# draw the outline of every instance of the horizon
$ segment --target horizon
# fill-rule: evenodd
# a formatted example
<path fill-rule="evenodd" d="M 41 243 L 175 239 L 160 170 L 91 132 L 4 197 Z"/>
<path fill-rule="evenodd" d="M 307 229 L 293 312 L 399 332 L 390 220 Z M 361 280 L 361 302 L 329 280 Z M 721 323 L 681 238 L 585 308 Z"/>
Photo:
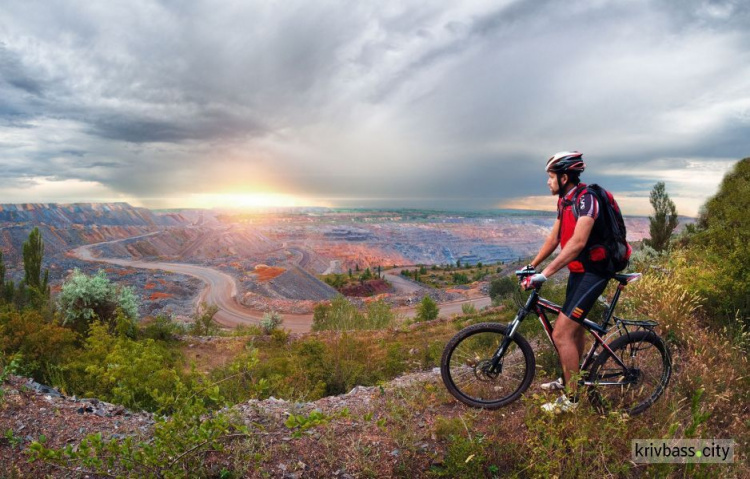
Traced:
<path fill-rule="evenodd" d="M 203 0 L 184 2 L 110 2 L 104 7 L 79 1 L 72 16 L 69 4 L 38 4 L 9 0 L 0 5 L 0 115 L 0 203 L 126 202 L 144 208 L 298 207 L 554 210 L 543 167 L 550 155 L 563 150 L 581 150 L 588 167 L 581 180 L 608 188 L 628 215 L 649 215 L 649 190 L 661 180 L 681 215 L 694 217 L 735 163 L 750 154 L 750 60 L 750 5 L 727 2 L 599 2 L 533 3 L 511 0 L 496 2 L 361 2 L 351 9 L 336 4 L 247 2 L 222 6 Z"/>
<path fill-rule="evenodd" d="M 270 214 L 300 210 L 313 209 L 328 210 L 334 212 L 356 211 L 389 212 L 397 213 L 406 212 L 417 212 L 451 214 L 484 213 L 513 213 L 545 215 L 554 215 L 556 211 L 550 210 L 515 208 L 483 208 L 461 209 L 439 208 L 395 207 L 349 207 L 308 205 L 290 206 L 244 207 L 230 207 L 220 206 L 207 208 L 195 207 L 153 208 L 133 205 L 126 201 L 97 202 L 85 201 L 67 203 L 47 202 L 0 203 L 0 208 L 11 206 L 38 205 L 48 206 L 103 205 L 112 205 L 119 204 L 126 205 L 132 208 L 143 208 L 156 213 L 188 211 L 206 211 L 261 214 Z M 650 214 L 624 214 L 623 217 L 643 218 L 651 216 Z M 686 215 L 678 213 L 678 218 L 696 219 L 699 217 Z"/>

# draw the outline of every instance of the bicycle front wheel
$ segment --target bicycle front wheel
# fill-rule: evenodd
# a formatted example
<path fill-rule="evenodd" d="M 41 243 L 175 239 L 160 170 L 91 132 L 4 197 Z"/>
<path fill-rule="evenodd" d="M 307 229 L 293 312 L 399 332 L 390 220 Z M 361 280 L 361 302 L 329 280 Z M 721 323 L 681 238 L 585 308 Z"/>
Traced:
<path fill-rule="evenodd" d="M 498 323 L 480 323 L 465 328 L 449 341 L 444 351 L 441 361 L 441 375 L 444 383 L 449 392 L 460 401 L 472 407 L 495 409 L 503 406 L 517 399 L 529 386 L 535 374 L 535 359 L 530 345 L 519 333 L 515 334 L 501 360 L 501 369 L 496 372 L 490 371 L 491 359 L 507 335 L 508 327 Z"/>
<path fill-rule="evenodd" d="M 609 344 L 610 348 L 628 369 L 624 369 L 607 349 L 599 355 L 591 368 L 587 381 L 594 384 L 589 390 L 589 401 L 601 411 L 610 410 L 620 410 L 632 415 L 639 414 L 648 408 L 661 396 L 668 384 L 672 368 L 670 355 L 663 340 L 652 331 L 642 330 L 620 336 Z"/>

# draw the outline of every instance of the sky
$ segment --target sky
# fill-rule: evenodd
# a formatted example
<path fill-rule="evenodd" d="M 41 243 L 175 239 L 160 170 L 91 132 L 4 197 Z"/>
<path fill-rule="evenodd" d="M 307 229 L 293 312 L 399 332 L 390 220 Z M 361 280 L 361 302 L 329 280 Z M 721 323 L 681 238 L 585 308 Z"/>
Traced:
<path fill-rule="evenodd" d="M 587 167 L 582 179 L 611 189 L 626 214 L 649 214 L 648 191 L 661 180 L 682 215 L 695 215 L 733 165 L 750 152 L 750 1 L 466 1 L 190 0 L 67 1 L 2 0 L 0 14 L 0 203 L 119 201 L 152 208 L 235 206 L 279 206 L 412 207 L 442 209 L 528 208 L 553 209 L 556 202 L 547 189 L 544 163 L 557 150 L 583 151 Z"/>

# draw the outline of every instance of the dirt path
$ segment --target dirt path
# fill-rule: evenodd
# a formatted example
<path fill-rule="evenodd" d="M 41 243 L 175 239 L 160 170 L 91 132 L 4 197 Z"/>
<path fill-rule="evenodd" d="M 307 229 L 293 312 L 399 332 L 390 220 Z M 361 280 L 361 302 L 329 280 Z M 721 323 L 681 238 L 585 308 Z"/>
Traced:
<path fill-rule="evenodd" d="M 194 303 L 204 302 L 218 306 L 219 310 L 215 317 L 219 324 L 229 327 L 257 324 L 263 317 L 264 312 L 244 307 L 235 300 L 238 293 L 236 281 L 229 274 L 210 268 L 196 265 L 180 263 L 153 262 L 97 257 L 92 254 L 91 247 L 151 236 L 162 232 L 158 231 L 143 235 L 82 246 L 71 251 L 79 259 L 84 261 L 106 263 L 126 267 L 155 270 L 160 270 L 192 276 L 204 282 L 206 286 Z M 311 331 L 312 314 L 282 314 L 284 328 L 296 333 Z M 484 297 L 440 304 L 440 318 L 462 313 L 462 304 L 473 304 L 478 308 L 490 305 L 490 298 Z M 387 275 L 389 280 L 399 284 L 399 289 L 418 291 L 424 288 L 403 278 L 394 270 L 394 274 Z M 397 313 L 408 318 L 413 318 L 416 314 L 416 307 L 397 308 Z M 304 261 L 305 252 L 301 250 Z"/>
<path fill-rule="evenodd" d="M 92 247 L 108 243 L 112 243 L 125 240 L 116 240 L 79 247 L 72 251 L 75 256 L 83 261 L 100 262 L 127 267 L 174 272 L 195 277 L 204 282 L 206 286 L 196 300 L 196 304 L 203 301 L 219 306 L 219 311 L 215 317 L 216 321 L 225 326 L 232 327 L 242 324 L 246 325 L 257 324 L 263 317 L 264 312 L 243 307 L 236 301 L 237 287 L 235 280 L 230 275 L 211 268 L 188 264 L 176 263 L 136 261 L 123 259 L 95 257 L 91 251 Z M 284 327 L 294 332 L 308 332 L 312 323 L 312 315 L 282 314 Z M 149 236 L 157 233 L 150 233 L 135 238 Z"/>

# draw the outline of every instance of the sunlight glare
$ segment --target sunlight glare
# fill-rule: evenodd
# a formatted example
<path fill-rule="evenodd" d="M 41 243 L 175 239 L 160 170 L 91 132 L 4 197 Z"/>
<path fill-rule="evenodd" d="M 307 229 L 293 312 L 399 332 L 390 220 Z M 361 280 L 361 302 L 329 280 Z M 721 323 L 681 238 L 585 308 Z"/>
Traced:
<path fill-rule="evenodd" d="M 223 194 L 200 194 L 192 195 L 191 203 L 197 207 L 204 208 L 227 208 L 250 209 L 277 208 L 283 208 L 303 206 L 299 198 L 291 195 L 272 193 L 250 193 L 246 194 L 228 193 Z"/>

